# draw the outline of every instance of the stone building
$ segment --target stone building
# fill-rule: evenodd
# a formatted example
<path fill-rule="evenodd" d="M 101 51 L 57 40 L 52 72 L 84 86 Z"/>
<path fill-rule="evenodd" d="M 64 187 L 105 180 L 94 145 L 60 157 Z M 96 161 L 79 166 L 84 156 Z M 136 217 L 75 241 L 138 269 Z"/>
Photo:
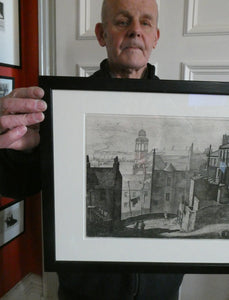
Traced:
<path fill-rule="evenodd" d="M 115 226 L 120 222 L 121 218 L 121 205 L 122 183 L 122 176 L 119 169 L 119 162 L 117 156 L 114 160 L 113 166 L 104 168 L 102 167 L 91 167 L 90 164 L 89 158 L 87 155 L 87 192 L 86 202 L 87 208 L 87 223 L 93 225 L 98 224 L 106 226 L 111 232 Z"/>

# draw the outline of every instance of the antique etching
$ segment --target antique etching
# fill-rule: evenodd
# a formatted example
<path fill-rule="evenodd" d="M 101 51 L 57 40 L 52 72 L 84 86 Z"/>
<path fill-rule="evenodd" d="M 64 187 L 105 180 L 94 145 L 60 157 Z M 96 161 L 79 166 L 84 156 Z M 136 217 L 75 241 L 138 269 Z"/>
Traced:
<path fill-rule="evenodd" d="M 229 159 L 229 120 L 221 118 L 163 117 L 86 114 L 86 143 L 87 167 L 86 190 L 87 236 L 94 237 L 127 237 L 162 238 L 227 238 L 229 234 L 229 173 L 227 168 Z"/>

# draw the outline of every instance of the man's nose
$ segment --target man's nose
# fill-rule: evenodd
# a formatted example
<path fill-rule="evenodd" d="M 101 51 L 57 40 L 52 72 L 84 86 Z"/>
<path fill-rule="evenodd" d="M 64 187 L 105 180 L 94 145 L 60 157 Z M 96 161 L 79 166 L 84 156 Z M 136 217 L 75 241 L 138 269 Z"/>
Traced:
<path fill-rule="evenodd" d="M 141 35 L 141 26 L 139 22 L 135 21 L 133 21 L 130 26 L 128 32 L 128 36 L 133 38 L 136 37 L 140 37 Z"/>

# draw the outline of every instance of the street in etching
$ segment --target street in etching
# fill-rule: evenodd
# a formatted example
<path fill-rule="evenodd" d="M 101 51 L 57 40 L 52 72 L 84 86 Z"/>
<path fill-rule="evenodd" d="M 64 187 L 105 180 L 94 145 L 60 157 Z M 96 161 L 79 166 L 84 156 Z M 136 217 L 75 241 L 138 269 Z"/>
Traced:
<path fill-rule="evenodd" d="M 87 162 L 86 179 L 87 197 L 85 202 L 87 215 L 87 236 L 94 237 L 128 237 L 151 238 L 228 238 L 229 232 L 229 119 L 211 118 L 144 116 L 109 115 L 89 114 L 86 117 L 86 158 Z"/>

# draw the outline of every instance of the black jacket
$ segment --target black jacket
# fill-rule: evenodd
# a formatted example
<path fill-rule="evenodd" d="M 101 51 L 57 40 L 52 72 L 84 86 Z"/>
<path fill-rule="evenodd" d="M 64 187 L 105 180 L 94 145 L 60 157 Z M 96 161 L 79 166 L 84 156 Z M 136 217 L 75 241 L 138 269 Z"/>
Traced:
<path fill-rule="evenodd" d="M 33 195 L 39 192 L 41 187 L 40 165 L 39 160 L 39 148 L 35 149 L 31 154 L 13 150 L 0 149 L 0 195 L 7 197 L 14 198 L 23 198 L 27 196 Z"/>

